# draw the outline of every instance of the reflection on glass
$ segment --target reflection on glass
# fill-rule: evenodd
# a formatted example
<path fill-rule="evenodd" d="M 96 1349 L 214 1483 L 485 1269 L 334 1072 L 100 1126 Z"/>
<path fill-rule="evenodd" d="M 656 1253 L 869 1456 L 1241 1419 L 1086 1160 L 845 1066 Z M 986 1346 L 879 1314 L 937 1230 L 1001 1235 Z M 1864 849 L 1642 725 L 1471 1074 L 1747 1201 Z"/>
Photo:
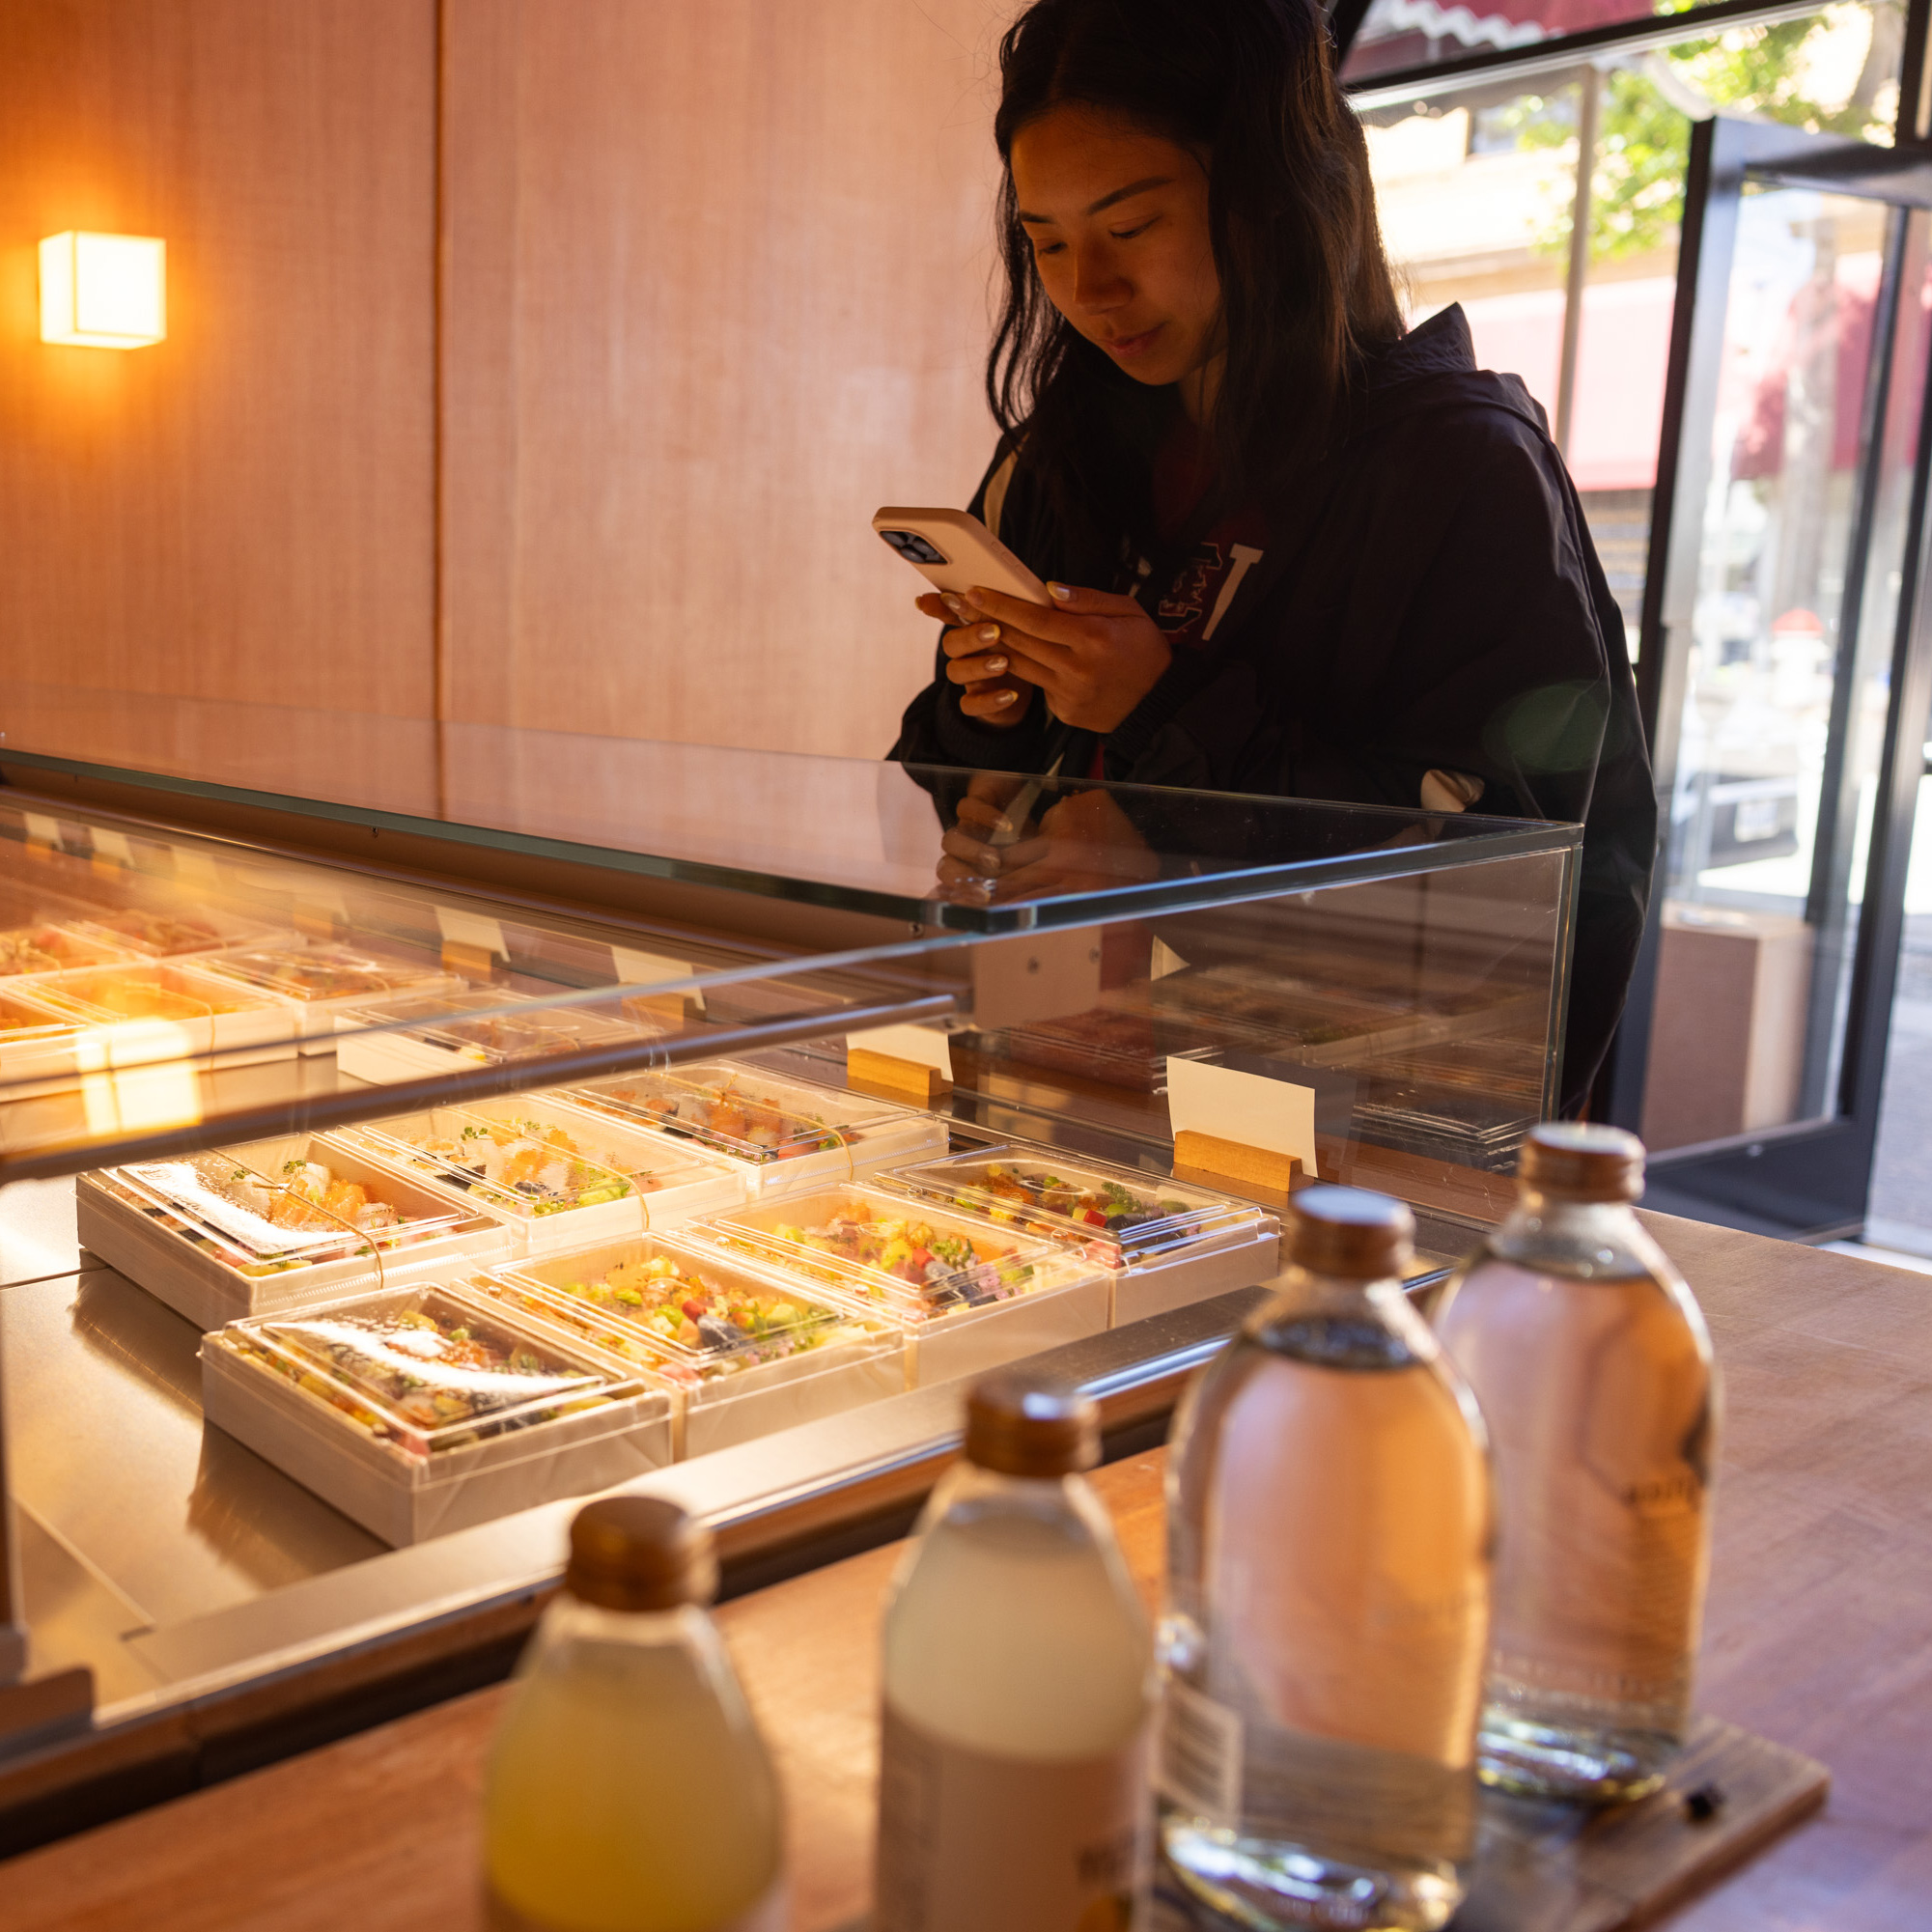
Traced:
<path fill-rule="evenodd" d="M 1848 968 L 1888 707 L 1890 651 L 1925 340 L 1923 216 L 1911 217 L 1906 299 L 1884 429 L 1869 563 L 1862 581 L 1846 582 L 1860 495 L 1861 427 L 1870 372 L 1888 221 L 1903 220 L 1878 204 L 1782 187 L 1746 193 L 1740 213 L 1665 875 L 1664 933 L 1643 1133 L 1654 1148 L 1689 1145 L 1831 1112 L 1841 1052 Z"/>

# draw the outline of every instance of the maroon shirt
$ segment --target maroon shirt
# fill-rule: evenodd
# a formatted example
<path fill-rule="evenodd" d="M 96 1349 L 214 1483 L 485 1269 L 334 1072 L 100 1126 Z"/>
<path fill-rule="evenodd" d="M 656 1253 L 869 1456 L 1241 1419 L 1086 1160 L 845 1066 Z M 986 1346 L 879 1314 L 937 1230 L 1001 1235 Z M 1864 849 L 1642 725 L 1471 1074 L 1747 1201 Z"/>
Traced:
<path fill-rule="evenodd" d="M 1215 519 L 1182 561 L 1153 609 L 1154 618 L 1175 652 L 1207 649 L 1243 578 L 1263 554 L 1269 532 L 1258 506 L 1249 504 Z M 1179 537 L 1192 517 L 1214 477 L 1212 444 L 1198 428 L 1184 418 L 1178 420 L 1156 459 L 1151 479 L 1157 535 L 1164 545 Z M 1105 776 L 1105 740 L 1096 745 L 1088 776 Z M 1143 559 L 1139 574 L 1144 579 L 1152 567 Z"/>

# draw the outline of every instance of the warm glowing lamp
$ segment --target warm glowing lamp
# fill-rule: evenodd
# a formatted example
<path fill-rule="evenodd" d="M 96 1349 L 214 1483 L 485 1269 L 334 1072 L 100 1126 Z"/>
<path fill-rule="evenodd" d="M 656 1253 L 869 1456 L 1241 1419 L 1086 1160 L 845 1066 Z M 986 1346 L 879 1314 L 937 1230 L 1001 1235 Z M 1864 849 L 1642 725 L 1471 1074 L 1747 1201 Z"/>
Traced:
<path fill-rule="evenodd" d="M 40 244 L 42 340 L 51 344 L 128 349 L 154 344 L 165 338 L 165 243 L 161 238 L 70 231 L 46 238 Z"/>

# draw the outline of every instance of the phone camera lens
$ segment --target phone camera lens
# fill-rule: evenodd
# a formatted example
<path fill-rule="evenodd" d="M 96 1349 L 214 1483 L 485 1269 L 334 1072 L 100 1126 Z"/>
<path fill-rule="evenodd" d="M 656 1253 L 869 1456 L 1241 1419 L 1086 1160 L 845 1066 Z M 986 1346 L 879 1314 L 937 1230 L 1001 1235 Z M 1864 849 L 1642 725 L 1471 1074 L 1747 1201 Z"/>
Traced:
<path fill-rule="evenodd" d="M 930 542 L 916 532 L 905 530 L 882 530 L 879 534 L 892 547 L 910 562 L 922 565 L 942 565 L 948 560 Z"/>

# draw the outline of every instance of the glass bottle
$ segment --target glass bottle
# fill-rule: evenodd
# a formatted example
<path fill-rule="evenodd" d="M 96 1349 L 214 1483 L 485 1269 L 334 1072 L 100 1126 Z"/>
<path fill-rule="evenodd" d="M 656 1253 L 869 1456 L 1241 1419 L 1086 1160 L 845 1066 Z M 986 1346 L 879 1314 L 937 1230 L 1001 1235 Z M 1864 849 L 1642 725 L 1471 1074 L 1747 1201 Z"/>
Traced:
<path fill-rule="evenodd" d="M 1501 1525 L 1492 1642 L 1478 1752 L 1481 1777 L 1505 1789 L 1594 1803 L 1634 1798 L 1656 1786 L 1687 1729 L 1708 1560 L 1717 1392 L 1707 1328 L 1687 1285 L 1637 1219 L 1631 1204 L 1642 1191 L 1643 1148 L 1637 1137 L 1609 1127 L 1554 1124 L 1534 1129 L 1522 1151 L 1518 1206 L 1448 1285 L 1434 1317 L 1438 1334 L 1476 1392 L 1492 1436 Z"/>
<path fill-rule="evenodd" d="M 874 1932 L 1114 1932 L 1134 1924 L 1144 1882 L 1149 1820 L 1146 1751 L 1153 1690 L 1152 1628 L 1121 1556 L 1108 1515 L 1078 1472 L 1098 1459 L 1098 1414 L 1091 1400 L 1021 1371 L 983 1380 L 968 1394 L 964 1460 L 937 1487 L 893 1588 L 882 1634 L 883 1721 Z"/>
<path fill-rule="evenodd" d="M 704 1610 L 717 1580 L 709 1533 L 675 1504 L 648 1497 L 610 1497 L 587 1504 L 574 1518 L 563 1592 L 546 1610 L 519 1664 L 487 1773 L 485 1834 L 489 1921 L 499 1932 L 783 1932 L 785 1920 L 778 1783 L 717 1631 Z"/>
<path fill-rule="evenodd" d="M 1162 1852 L 1182 1885 L 1243 1925 L 1437 1929 L 1463 1896 L 1475 1821 L 1474 1738 L 1488 1615 L 1492 1505 L 1482 1427 L 1474 1403 L 1402 1290 L 1413 1257 L 1413 1217 L 1398 1201 L 1359 1190 L 1316 1186 L 1294 1195 L 1284 1276 L 1183 1400 L 1168 1466 L 1169 1609 L 1161 1642 L 1166 1674 L 1159 1771 Z"/>

